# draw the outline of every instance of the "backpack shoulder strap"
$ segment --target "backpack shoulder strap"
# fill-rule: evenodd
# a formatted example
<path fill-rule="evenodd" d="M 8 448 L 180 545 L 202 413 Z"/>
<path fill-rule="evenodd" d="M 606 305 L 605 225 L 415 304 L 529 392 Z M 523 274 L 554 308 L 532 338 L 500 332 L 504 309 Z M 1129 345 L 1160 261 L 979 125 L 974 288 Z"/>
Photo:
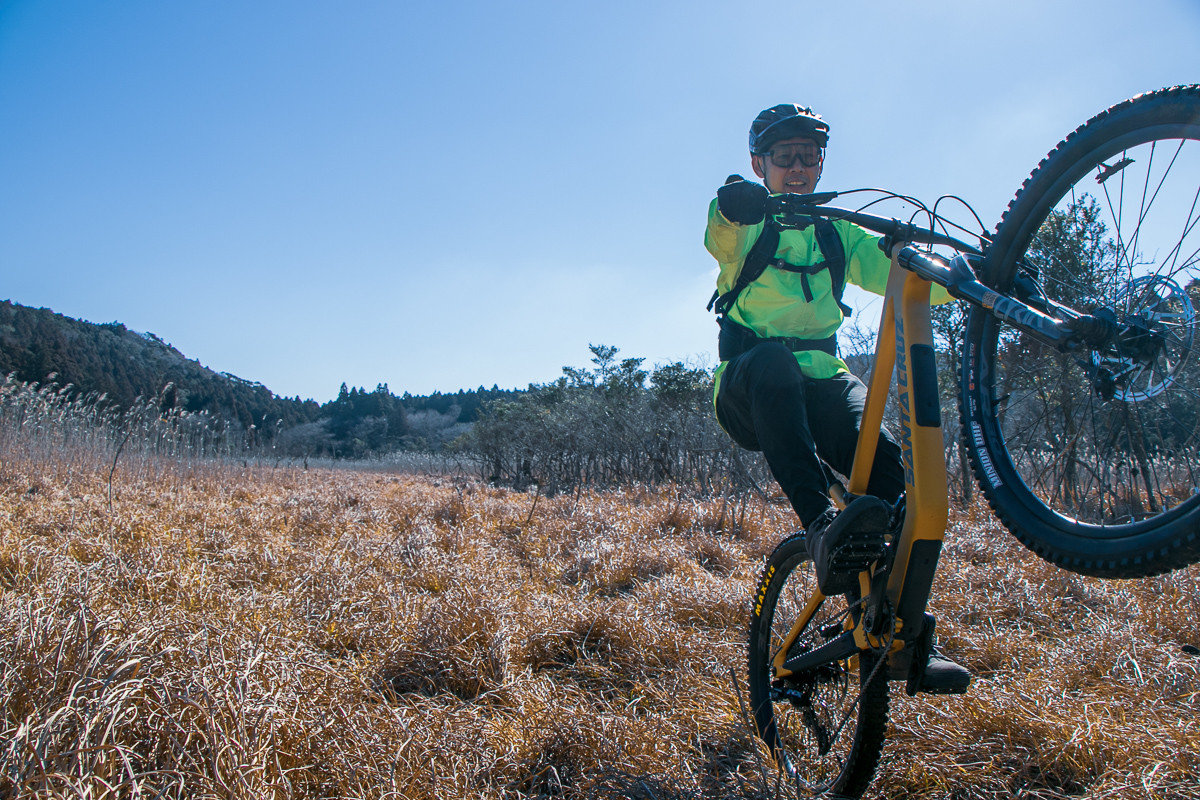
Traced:
<path fill-rule="evenodd" d="M 709 303 L 707 309 L 723 316 L 729 311 L 742 291 L 762 274 L 778 249 L 780 238 L 779 228 L 768 220 L 760 235 L 751 248 L 744 260 L 734 285 L 730 290 L 723 294 L 715 293 Z"/>
<path fill-rule="evenodd" d="M 814 222 L 814 233 L 825 260 L 825 264 L 830 272 L 833 295 L 839 307 L 845 316 L 852 316 L 853 310 L 841 300 L 844 292 L 846 269 L 845 248 L 838 232 L 832 221 L 823 217 L 818 217 Z"/>

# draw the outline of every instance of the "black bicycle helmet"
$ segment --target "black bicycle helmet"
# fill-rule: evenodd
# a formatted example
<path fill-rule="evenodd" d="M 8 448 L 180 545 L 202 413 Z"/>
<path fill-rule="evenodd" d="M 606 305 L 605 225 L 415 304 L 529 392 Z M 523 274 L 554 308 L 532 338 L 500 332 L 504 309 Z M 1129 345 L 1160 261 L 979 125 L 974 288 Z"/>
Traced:
<path fill-rule="evenodd" d="M 810 108 L 793 104 L 780 104 L 761 112 L 751 125 L 749 135 L 750 154 L 757 155 L 767 152 L 773 144 L 784 139 L 798 137 L 807 137 L 815 140 L 819 147 L 826 148 L 830 126 Z"/>

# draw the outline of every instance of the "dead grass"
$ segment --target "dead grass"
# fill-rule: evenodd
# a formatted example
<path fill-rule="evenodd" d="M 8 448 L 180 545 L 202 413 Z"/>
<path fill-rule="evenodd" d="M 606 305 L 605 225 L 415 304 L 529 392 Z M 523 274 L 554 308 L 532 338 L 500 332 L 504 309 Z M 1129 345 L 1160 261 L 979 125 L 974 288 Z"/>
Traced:
<path fill-rule="evenodd" d="M 742 680 L 747 603 L 761 560 L 794 526 L 789 511 L 752 504 L 738 513 L 673 492 L 642 490 L 549 498 L 457 481 L 363 473 L 232 467 L 118 474 L 110 507 L 106 469 L 73 468 L 68 475 L 14 461 L 0 471 L 0 797 L 442 798 L 615 797 L 645 798 L 774 797 L 778 792 L 742 722 L 730 669 Z M 979 676 L 966 697 L 907 699 L 897 683 L 891 738 L 872 796 L 916 798 L 1200 798 L 1200 659 L 1182 648 L 1200 644 L 1200 570 L 1134 582 L 1104 582 L 1070 575 L 1038 562 L 977 508 L 953 516 L 935 601 L 943 647 Z"/>

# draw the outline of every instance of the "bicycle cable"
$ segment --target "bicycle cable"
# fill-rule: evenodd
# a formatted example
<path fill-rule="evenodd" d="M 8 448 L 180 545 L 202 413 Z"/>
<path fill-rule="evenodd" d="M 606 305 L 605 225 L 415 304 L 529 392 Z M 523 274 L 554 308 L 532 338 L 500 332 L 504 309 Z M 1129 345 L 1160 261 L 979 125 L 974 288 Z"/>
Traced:
<path fill-rule="evenodd" d="M 864 193 L 876 193 L 880 196 L 856 208 L 860 213 L 876 205 L 894 200 L 913 205 L 917 209 L 908 217 L 910 225 L 919 215 L 928 215 L 927 229 L 931 231 L 939 230 L 944 233 L 952 230 L 978 239 L 982 243 L 990 243 L 991 239 L 981 218 L 971 205 L 962 197 L 955 195 L 942 195 L 934 203 L 932 208 L 918 198 L 877 187 L 867 187 L 839 192 L 838 197 Z M 952 201 L 958 204 L 974 219 L 977 229 L 967 227 L 939 213 L 937 208 L 945 201 Z"/>

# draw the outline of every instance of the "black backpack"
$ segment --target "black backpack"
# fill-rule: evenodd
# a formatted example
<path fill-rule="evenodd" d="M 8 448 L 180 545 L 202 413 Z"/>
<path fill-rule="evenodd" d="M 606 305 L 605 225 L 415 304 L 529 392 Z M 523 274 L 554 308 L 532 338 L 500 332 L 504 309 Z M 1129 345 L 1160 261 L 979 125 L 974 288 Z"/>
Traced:
<path fill-rule="evenodd" d="M 714 310 L 722 317 L 726 316 L 743 290 L 763 273 L 768 266 L 802 275 L 802 286 L 806 301 L 811 302 L 813 298 L 807 276 L 829 269 L 834 298 L 845 316 L 851 316 L 852 310 L 842 300 L 844 290 L 846 262 L 844 246 L 832 222 L 824 217 L 807 217 L 808 222 L 798 227 L 802 231 L 810 225 L 815 227 L 814 233 L 825 260 L 806 267 L 795 266 L 775 257 L 780 242 L 780 228 L 769 221 L 747 255 L 733 287 L 723 295 L 715 291 L 708 305 L 708 310 Z"/>

